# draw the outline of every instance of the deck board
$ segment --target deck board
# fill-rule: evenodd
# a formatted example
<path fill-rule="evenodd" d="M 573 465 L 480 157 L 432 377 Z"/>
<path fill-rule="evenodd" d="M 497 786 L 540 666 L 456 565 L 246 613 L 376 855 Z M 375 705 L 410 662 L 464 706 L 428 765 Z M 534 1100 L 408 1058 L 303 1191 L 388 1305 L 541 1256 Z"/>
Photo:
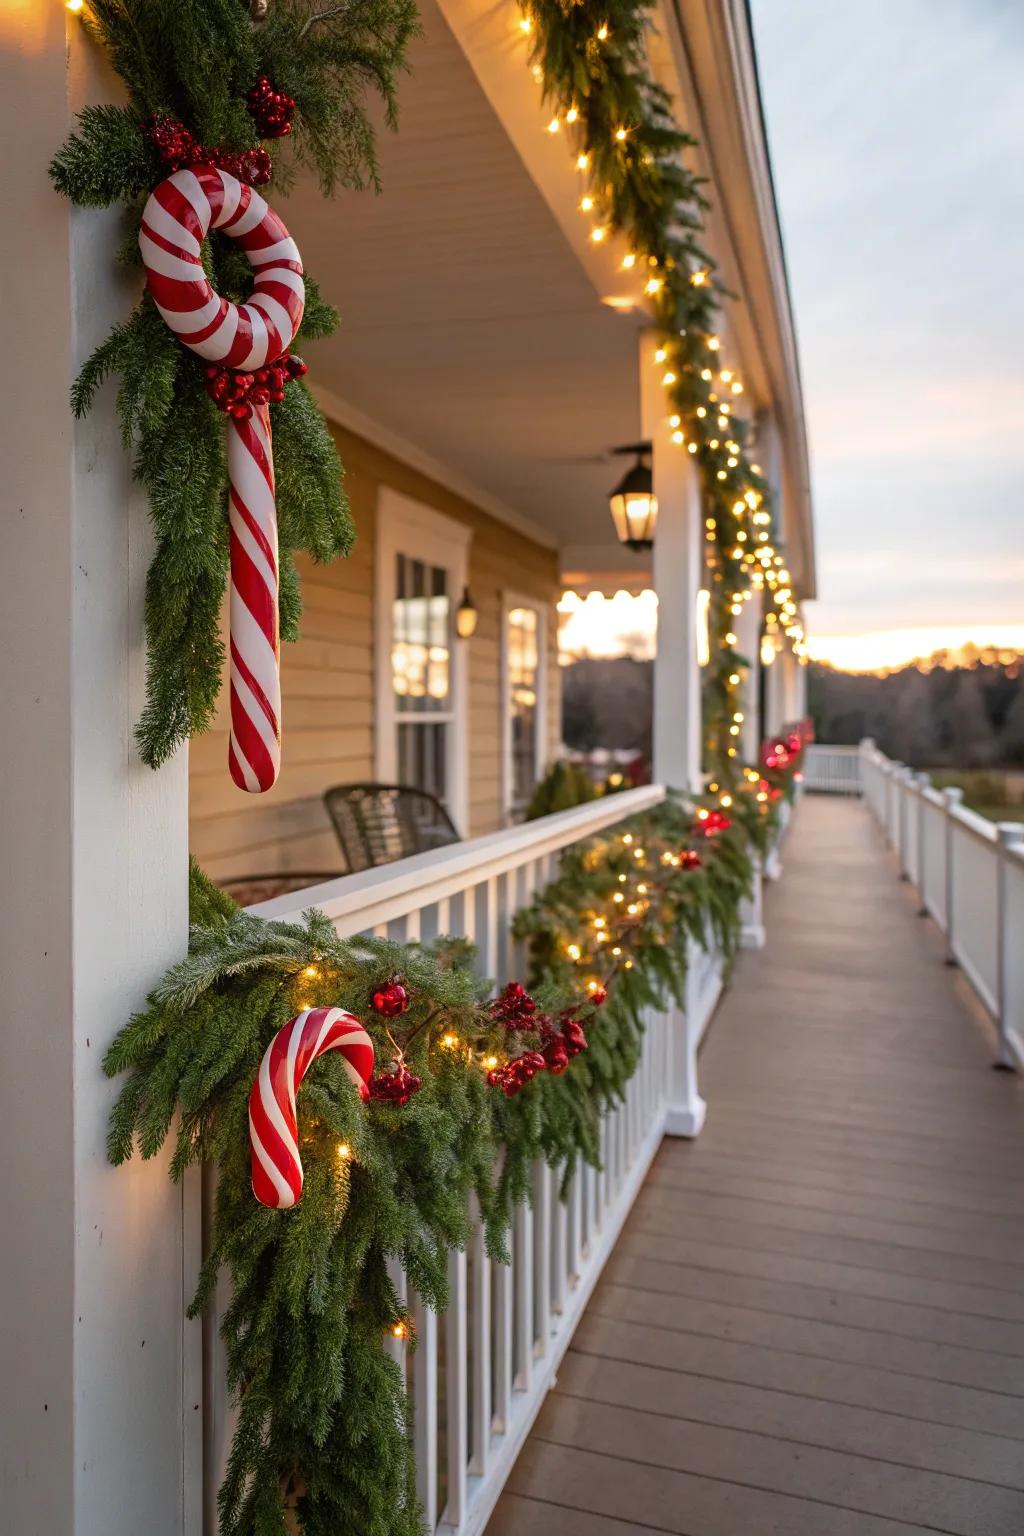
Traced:
<path fill-rule="evenodd" d="M 785 850 L 785 874 L 767 899 L 768 949 L 743 956 L 702 1054 L 699 1071 L 710 1114 L 700 1140 L 664 1142 L 488 1528 L 490 1536 L 640 1536 L 903 1536 L 926 1531 L 961 1536 L 1020 1536 L 1024 1528 L 1024 1108 L 1020 1081 L 991 1070 L 992 1032 L 897 871 L 864 807 L 849 799 L 806 798 Z"/>

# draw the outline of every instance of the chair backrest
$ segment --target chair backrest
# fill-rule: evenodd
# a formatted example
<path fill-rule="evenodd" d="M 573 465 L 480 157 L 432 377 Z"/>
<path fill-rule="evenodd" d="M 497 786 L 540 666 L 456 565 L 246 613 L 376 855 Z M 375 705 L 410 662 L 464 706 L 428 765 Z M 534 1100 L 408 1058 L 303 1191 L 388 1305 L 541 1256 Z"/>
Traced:
<path fill-rule="evenodd" d="M 459 835 L 443 805 L 432 795 L 412 787 L 371 783 L 358 783 L 332 787 L 324 793 L 324 802 L 351 873 L 391 862 L 433 848 L 459 842 Z"/>

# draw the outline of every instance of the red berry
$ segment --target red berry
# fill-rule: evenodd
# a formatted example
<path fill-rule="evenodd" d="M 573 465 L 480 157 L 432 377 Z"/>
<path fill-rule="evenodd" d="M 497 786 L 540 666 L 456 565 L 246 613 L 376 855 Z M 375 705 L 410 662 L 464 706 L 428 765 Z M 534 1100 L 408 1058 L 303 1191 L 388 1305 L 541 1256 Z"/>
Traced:
<path fill-rule="evenodd" d="M 597 985 L 589 990 L 589 1001 L 596 1006 L 600 1006 L 604 1004 L 608 997 L 607 989 L 602 985 Z"/>

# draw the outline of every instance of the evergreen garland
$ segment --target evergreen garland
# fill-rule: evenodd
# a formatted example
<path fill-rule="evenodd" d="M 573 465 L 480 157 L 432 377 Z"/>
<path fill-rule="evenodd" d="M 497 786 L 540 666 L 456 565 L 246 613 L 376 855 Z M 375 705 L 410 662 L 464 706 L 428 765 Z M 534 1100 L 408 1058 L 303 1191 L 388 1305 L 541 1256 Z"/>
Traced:
<path fill-rule="evenodd" d="M 748 452 L 749 427 L 733 410 L 742 386 L 723 365 L 714 323 L 723 292 L 699 237 L 708 205 L 700 178 L 687 168 L 686 156 L 697 144 L 674 120 L 671 98 L 652 77 L 646 53 L 652 0 L 605 0 L 599 8 L 567 0 L 520 0 L 523 30 L 530 36 L 530 57 L 558 126 L 565 128 L 589 195 L 595 236 L 619 232 L 629 240 L 629 264 L 645 276 L 645 292 L 659 335 L 666 403 L 680 451 L 693 453 L 701 473 L 711 585 L 711 656 L 705 675 L 704 716 L 707 766 L 712 769 L 712 788 L 731 796 L 742 779 L 737 742 L 742 675 L 750 660 L 739 653 L 734 622 L 755 591 L 769 594 L 768 627 L 803 639 L 783 557 L 775 546 L 770 488 Z"/>
<path fill-rule="evenodd" d="M 387 123 L 394 124 L 396 81 L 417 22 L 414 0 L 363 0 L 357 5 L 312 4 L 307 0 L 275 0 L 265 23 L 255 25 L 243 0 L 91 0 L 82 22 L 108 53 L 128 92 L 127 105 L 88 106 L 49 167 L 56 188 L 80 206 L 126 205 L 127 228 L 118 259 L 142 272 L 136 236 L 146 195 L 166 172 L 143 129 L 157 115 L 181 120 L 199 142 L 242 151 L 260 143 L 245 97 L 262 74 L 297 99 L 293 132 L 272 144 L 276 187 L 286 186 L 297 164 L 314 168 L 323 191 L 378 184 L 368 92 L 382 99 Z M 218 621 L 227 573 L 227 474 L 223 418 L 205 392 L 201 361 L 179 344 L 146 294 L 126 323 L 117 326 L 86 362 L 71 393 L 74 413 L 85 415 L 108 374 L 118 375 L 118 411 L 125 445 L 134 451 L 134 471 L 147 493 L 158 540 L 146 587 L 147 701 L 136 732 L 141 755 L 154 768 L 166 760 L 185 737 L 208 728 L 215 709 L 224 660 Z M 300 548 L 322 563 L 348 553 L 354 538 L 338 457 L 322 415 L 304 385 L 293 381 L 272 409 L 280 552 L 281 639 L 296 639 L 301 606 L 292 553 Z M 214 232 L 203 249 L 208 273 L 217 292 L 236 303 L 248 296 L 252 275 L 245 257 L 227 237 Z M 333 333 L 338 318 L 307 275 L 305 316 L 295 346 Z"/>
<path fill-rule="evenodd" d="M 239 1416 L 219 1505 L 222 1536 L 285 1536 L 292 1518 L 304 1536 L 420 1536 L 404 1377 L 384 1343 L 413 1326 L 388 1276 L 388 1259 L 401 1261 L 411 1286 L 438 1312 L 447 1306 L 447 1253 L 469 1239 L 469 1195 L 475 1194 L 487 1226 L 489 1251 L 501 1259 L 512 1204 L 528 1199 L 534 1159 L 570 1169 L 580 1156 L 597 1166 L 600 1115 L 621 1099 L 638 1060 L 644 1007 L 683 1001 L 686 935 L 735 951 L 739 904 L 751 874 L 747 837 L 736 823 L 708 836 L 711 812 L 672 798 L 656 810 L 566 851 L 558 878 L 516 919 L 515 934 L 529 946 L 534 1013 L 517 1020 L 472 969 L 472 949 L 461 939 L 407 946 L 372 938 L 340 940 L 324 915 L 312 909 L 297 923 L 266 922 L 241 911 L 193 868 L 190 949 L 115 1039 L 105 1059 L 108 1075 L 127 1074 L 110 1122 L 109 1153 L 115 1164 L 173 1141 L 172 1177 L 201 1162 L 216 1169 L 217 1189 L 211 1242 L 191 1311 L 208 1307 L 221 1266 L 230 1274 L 232 1297 L 221 1327 Z M 305 1006 L 346 1007 L 364 1022 L 374 1041 L 378 1072 L 399 1056 L 422 1082 L 405 1104 L 360 1100 L 337 1056 L 321 1056 L 299 1090 L 299 1133 L 305 1179 L 301 1201 L 291 1210 L 267 1210 L 251 1194 L 247 1100 L 264 1051 L 279 1028 Z M 512 1097 L 501 1092 L 502 1072 L 517 1053 L 542 1046 L 544 1016 L 578 1021 L 588 1044 L 560 1073 L 544 1069 Z M 410 1003 L 400 1019 L 383 1019 L 368 1005 L 373 991 L 399 975 Z M 769 809 L 748 797 L 747 813 L 768 828 Z"/>

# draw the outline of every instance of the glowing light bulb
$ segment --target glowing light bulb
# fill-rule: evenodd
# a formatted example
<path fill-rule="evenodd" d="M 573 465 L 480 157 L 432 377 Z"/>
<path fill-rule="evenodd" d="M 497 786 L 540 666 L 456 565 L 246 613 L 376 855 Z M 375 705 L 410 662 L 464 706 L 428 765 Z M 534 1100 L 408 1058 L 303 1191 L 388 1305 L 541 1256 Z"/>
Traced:
<path fill-rule="evenodd" d="M 576 162 L 577 169 L 581 171 L 587 169 L 589 162 L 589 154 L 584 152 L 579 154 L 577 157 Z"/>
<path fill-rule="evenodd" d="M 709 349 L 714 352 L 718 351 L 720 347 L 720 338 L 714 334 L 707 337 L 707 345 Z"/>
<path fill-rule="evenodd" d="M 700 269 L 693 272 L 690 277 L 690 282 L 693 286 L 698 287 L 704 286 L 708 283 L 710 274 L 706 269 Z"/>
<path fill-rule="evenodd" d="M 597 31 L 596 36 L 599 41 L 604 41 L 608 39 L 609 35 L 609 28 L 607 23 L 602 23 Z"/>
<path fill-rule="evenodd" d="M 339 1143 L 337 1147 L 337 1155 L 339 1160 L 346 1161 L 351 1158 L 351 1147 L 346 1143 Z"/>
<path fill-rule="evenodd" d="M 591 231 L 590 239 L 595 243 L 600 243 L 604 241 L 608 232 L 603 226 L 595 226 Z"/>
<path fill-rule="evenodd" d="M 669 387 L 676 382 L 676 374 L 670 370 L 662 376 L 662 383 L 664 387 Z"/>
<path fill-rule="evenodd" d="M 547 130 L 550 134 L 554 134 L 559 131 L 560 125 L 558 118 L 554 116 L 547 125 Z"/>
<path fill-rule="evenodd" d="M 615 136 L 616 141 L 621 142 L 627 138 L 627 130 L 623 127 L 616 129 Z"/>
<path fill-rule="evenodd" d="M 443 1035 L 441 1042 L 442 1046 L 448 1049 L 453 1049 L 459 1044 L 459 1038 L 454 1032 L 448 1032 Z"/>
<path fill-rule="evenodd" d="M 589 195 L 585 195 L 580 201 L 579 207 L 582 212 L 588 212 L 592 210 L 594 206 L 594 198 Z"/>
<path fill-rule="evenodd" d="M 571 124 L 574 123 L 578 120 L 579 114 L 577 107 L 571 107 L 566 114 L 566 122 Z"/>
<path fill-rule="evenodd" d="M 663 286 L 663 280 L 659 278 L 653 277 L 648 279 L 645 288 L 646 293 L 653 295 L 657 294 Z"/>
<path fill-rule="evenodd" d="M 636 257 L 634 253 L 629 253 L 623 258 L 622 267 L 628 270 L 634 268 L 636 261 Z"/>
<path fill-rule="evenodd" d="M 525 34 L 531 33 L 533 28 L 533 23 L 531 17 L 524 17 L 520 19 L 519 26 L 520 30 Z"/>
<path fill-rule="evenodd" d="M 498 1065 L 498 1058 L 494 1055 L 490 1055 L 484 1058 L 483 1065 L 489 1070 L 494 1070 Z"/>
<path fill-rule="evenodd" d="M 395 1323 L 391 1330 L 392 1336 L 399 1340 L 405 1340 L 408 1336 L 408 1327 L 405 1323 L 400 1321 Z"/>

